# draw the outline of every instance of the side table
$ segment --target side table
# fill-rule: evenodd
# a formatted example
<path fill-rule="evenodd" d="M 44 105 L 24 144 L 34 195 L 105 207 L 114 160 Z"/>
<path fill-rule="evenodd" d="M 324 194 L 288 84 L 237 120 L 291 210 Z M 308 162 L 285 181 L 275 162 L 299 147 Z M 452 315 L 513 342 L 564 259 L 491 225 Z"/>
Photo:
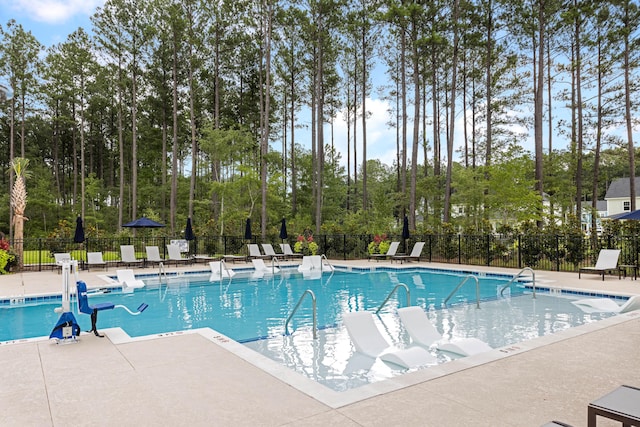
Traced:
<path fill-rule="evenodd" d="M 596 427 L 596 417 L 600 416 L 621 422 L 623 427 L 640 426 L 640 389 L 633 386 L 623 385 L 618 388 L 598 399 L 592 402 L 588 406 L 588 427 Z"/>

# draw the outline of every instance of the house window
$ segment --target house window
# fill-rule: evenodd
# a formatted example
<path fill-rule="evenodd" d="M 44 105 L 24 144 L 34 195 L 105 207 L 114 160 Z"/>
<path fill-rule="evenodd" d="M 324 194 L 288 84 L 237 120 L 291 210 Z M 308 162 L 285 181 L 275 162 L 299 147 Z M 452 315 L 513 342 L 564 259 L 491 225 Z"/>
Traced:
<path fill-rule="evenodd" d="M 626 211 L 630 211 L 630 201 L 624 201 L 623 204 L 623 210 Z"/>

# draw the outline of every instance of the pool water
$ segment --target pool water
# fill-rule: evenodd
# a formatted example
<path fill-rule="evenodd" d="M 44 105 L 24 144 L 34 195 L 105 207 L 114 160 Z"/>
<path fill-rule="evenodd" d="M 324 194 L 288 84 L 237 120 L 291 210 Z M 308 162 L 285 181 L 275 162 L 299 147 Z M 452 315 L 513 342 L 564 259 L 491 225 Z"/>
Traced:
<path fill-rule="evenodd" d="M 325 273 L 321 276 L 309 278 L 293 270 L 266 277 L 255 277 L 251 271 L 241 272 L 231 279 L 209 282 L 209 274 L 174 276 L 161 283 L 157 278 L 144 278 L 146 287 L 129 295 L 117 291 L 89 297 L 90 304 L 110 301 L 134 309 L 144 302 L 149 305 L 144 314 L 134 317 L 119 309 L 99 312 L 98 329 L 120 327 L 132 337 L 209 327 L 318 382 L 340 391 L 399 375 L 402 371 L 380 361 L 361 357 L 354 353 L 346 330 L 341 323 L 341 313 L 359 310 L 376 311 L 387 298 L 376 321 L 391 343 L 401 347 L 409 345 L 409 339 L 398 320 L 394 310 L 407 305 L 407 293 L 400 283 L 409 287 L 410 305 L 423 306 L 431 320 L 445 337 L 477 337 L 498 348 L 607 317 L 611 314 L 596 313 L 586 314 L 572 304 L 570 297 L 544 295 L 539 292 L 535 300 L 523 285 L 512 285 L 502 298 L 499 292 L 511 277 L 496 275 L 478 276 L 482 308 L 476 309 L 476 280 L 468 280 L 452 298 L 448 307 L 443 307 L 444 300 L 465 276 L 454 272 L 434 271 L 422 268 L 409 270 L 383 269 L 374 271 Z M 59 316 L 53 309 L 60 306 L 60 301 L 7 305 L 0 305 L 0 342 L 25 338 L 48 336 Z M 313 314 L 311 299 L 306 297 L 292 318 L 285 334 L 285 321 L 306 290 L 311 290 L 316 297 L 317 311 L 318 339 L 314 341 L 312 332 Z M 77 319 L 83 330 L 91 329 L 89 316 L 78 313 L 74 306 Z M 441 352 L 437 354 L 440 363 L 451 361 L 451 356 Z"/>

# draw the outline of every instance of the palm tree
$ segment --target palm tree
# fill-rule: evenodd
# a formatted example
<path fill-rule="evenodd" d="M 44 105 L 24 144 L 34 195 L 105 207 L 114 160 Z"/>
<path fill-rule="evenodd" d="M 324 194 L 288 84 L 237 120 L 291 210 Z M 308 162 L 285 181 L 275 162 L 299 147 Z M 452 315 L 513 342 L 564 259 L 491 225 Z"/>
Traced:
<path fill-rule="evenodd" d="M 14 246 L 18 259 L 18 269 L 21 270 L 23 266 L 23 237 L 24 221 L 29 219 L 24 216 L 27 200 L 27 194 L 25 180 L 29 175 L 26 170 L 30 160 L 25 158 L 17 157 L 12 160 L 11 165 L 15 173 L 15 179 L 12 190 L 10 202 L 13 209 L 14 241 Z"/>

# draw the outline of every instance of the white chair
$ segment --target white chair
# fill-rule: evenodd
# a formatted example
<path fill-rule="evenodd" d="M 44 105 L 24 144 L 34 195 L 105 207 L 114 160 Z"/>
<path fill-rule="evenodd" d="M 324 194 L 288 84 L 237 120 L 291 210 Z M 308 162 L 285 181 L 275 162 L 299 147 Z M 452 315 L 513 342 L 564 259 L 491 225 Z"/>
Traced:
<path fill-rule="evenodd" d="M 262 254 L 258 245 L 256 244 L 248 244 L 248 258 L 251 259 L 266 259 L 271 257 Z"/>
<path fill-rule="evenodd" d="M 304 256 L 302 259 L 302 264 L 298 266 L 298 272 L 302 272 L 315 270 L 320 271 L 322 270 L 322 260 L 320 255 L 313 255 L 309 256 Z"/>
<path fill-rule="evenodd" d="M 274 249 L 272 245 L 270 244 L 262 244 L 263 252 L 264 250 L 265 257 L 269 257 L 270 259 L 278 257 L 278 254 L 276 254 Z"/>
<path fill-rule="evenodd" d="M 227 278 L 231 278 L 236 274 L 232 269 L 228 269 L 223 261 L 214 261 L 209 263 L 211 270 L 210 282 L 217 281 Z"/>
<path fill-rule="evenodd" d="M 252 259 L 251 261 L 253 265 L 255 272 L 272 273 L 276 273 L 280 271 L 280 269 L 279 268 L 274 266 L 270 267 L 266 265 L 265 266 L 264 260 L 260 259 Z"/>
<path fill-rule="evenodd" d="M 140 265 L 143 260 L 137 259 L 135 255 L 135 250 L 133 245 L 120 245 L 121 256 L 121 260 L 118 264 L 131 265 Z"/>
<path fill-rule="evenodd" d="M 613 300 L 609 298 L 603 298 L 583 299 L 571 302 L 585 313 L 603 312 L 614 313 L 625 313 L 631 311 L 640 310 L 640 296 L 636 295 L 631 297 L 623 304 L 619 305 Z"/>
<path fill-rule="evenodd" d="M 452 353 L 463 356 L 467 356 L 493 350 L 490 346 L 482 340 L 475 338 L 456 338 L 446 341 L 433 325 L 422 308 L 418 306 L 411 306 L 398 309 L 398 314 L 405 329 L 416 344 L 427 347 L 435 346 L 438 350 Z"/>
<path fill-rule="evenodd" d="M 58 270 L 59 274 L 62 270 L 62 266 L 65 261 L 67 262 L 71 261 L 71 257 L 70 253 L 55 253 L 54 255 L 55 261 L 55 265 Z"/>
<path fill-rule="evenodd" d="M 437 358 L 422 347 L 412 347 L 405 349 L 392 348 L 382 335 L 374 320 L 372 313 L 365 311 L 357 311 L 343 314 L 343 320 L 350 338 L 357 352 L 372 358 L 379 358 L 386 362 L 398 365 L 405 368 L 410 368 L 437 363 Z"/>
<path fill-rule="evenodd" d="M 176 265 L 190 263 L 192 259 L 188 258 L 183 258 L 180 250 L 180 246 L 172 244 L 167 244 L 168 257 L 167 262 L 169 263 L 174 262 Z"/>
<path fill-rule="evenodd" d="M 165 260 L 160 257 L 159 248 L 158 246 L 146 246 L 145 250 L 147 255 L 146 262 L 149 263 L 156 264 L 163 263 L 164 261 Z"/>
<path fill-rule="evenodd" d="M 618 270 L 618 262 L 619 256 L 621 251 L 616 249 L 602 249 L 600 252 L 595 266 L 591 267 L 581 267 L 579 270 L 579 278 L 581 278 L 581 274 L 583 271 L 586 272 L 596 273 L 602 275 L 602 279 L 604 282 L 605 274 L 610 271 L 614 271 Z"/>
<path fill-rule="evenodd" d="M 91 267 L 102 267 L 106 269 L 107 269 L 107 264 L 103 259 L 103 257 L 102 252 L 88 252 L 87 255 L 87 270 L 89 271 Z"/>
<path fill-rule="evenodd" d="M 291 247 L 289 243 L 281 243 L 280 246 L 284 256 L 289 259 L 302 258 L 303 254 L 293 252 Z"/>
<path fill-rule="evenodd" d="M 396 260 L 401 262 L 414 260 L 419 261 L 425 242 L 416 242 L 410 254 L 408 255 L 395 255 L 391 257 L 392 260 Z"/>
<path fill-rule="evenodd" d="M 123 270 L 116 270 L 118 283 L 122 286 L 122 291 L 126 293 L 130 293 L 135 289 L 144 288 L 145 284 L 142 280 L 136 279 L 133 270 L 129 269 Z"/>
<path fill-rule="evenodd" d="M 380 260 L 381 259 L 385 260 L 396 255 L 400 242 L 395 241 L 390 244 L 390 245 L 386 253 L 384 254 L 371 254 L 369 255 L 369 259 L 376 259 L 376 261 Z"/>

